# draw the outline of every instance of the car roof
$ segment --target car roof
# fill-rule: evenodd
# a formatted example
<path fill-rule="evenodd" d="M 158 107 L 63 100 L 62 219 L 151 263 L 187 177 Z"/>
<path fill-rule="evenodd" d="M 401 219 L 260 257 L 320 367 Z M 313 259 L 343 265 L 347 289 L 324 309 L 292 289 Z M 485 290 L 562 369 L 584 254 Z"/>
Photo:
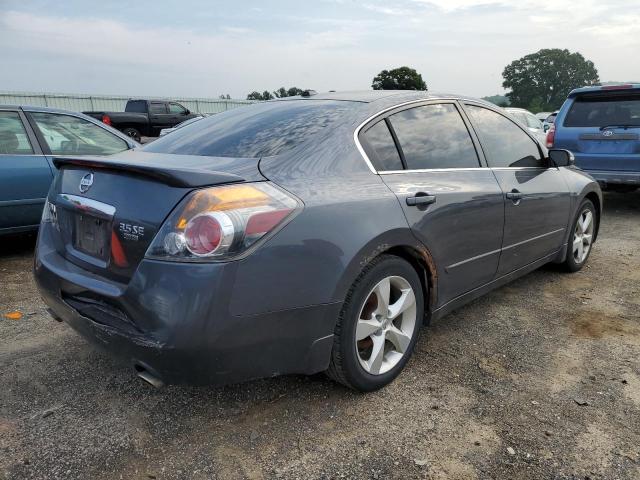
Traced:
<path fill-rule="evenodd" d="M 583 93 L 603 92 L 638 91 L 640 90 L 640 83 L 631 83 L 627 84 L 610 84 L 606 85 L 592 86 L 577 88 L 573 90 L 569 93 L 568 98 L 571 98 Z"/>
<path fill-rule="evenodd" d="M 272 100 L 277 101 L 305 100 L 305 101 L 316 100 L 350 101 L 354 102 L 369 103 L 388 101 L 391 100 L 400 102 L 425 99 L 452 99 L 450 98 L 476 100 L 475 98 L 459 95 L 440 93 L 436 93 L 425 91 L 403 90 L 366 90 L 364 91 L 328 92 L 313 94 L 309 96 L 295 96 Z"/>

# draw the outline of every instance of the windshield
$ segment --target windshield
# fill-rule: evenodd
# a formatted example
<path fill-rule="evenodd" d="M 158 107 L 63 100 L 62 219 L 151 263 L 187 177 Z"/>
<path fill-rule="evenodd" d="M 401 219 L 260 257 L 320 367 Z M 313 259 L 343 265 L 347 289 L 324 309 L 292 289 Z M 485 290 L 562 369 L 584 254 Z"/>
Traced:
<path fill-rule="evenodd" d="M 348 102 L 317 100 L 294 100 L 290 101 L 268 102 L 242 107 L 208 117 L 175 131 L 172 135 L 160 138 L 144 148 L 147 152 L 226 157 L 254 158 L 277 155 L 298 145 L 320 131 L 337 123 L 353 104 Z"/>
<path fill-rule="evenodd" d="M 637 94 L 585 96 L 577 97 L 570 109 L 564 122 L 564 126 L 569 127 L 589 127 L 622 126 L 626 125 L 633 126 L 640 126 L 640 93 Z"/>

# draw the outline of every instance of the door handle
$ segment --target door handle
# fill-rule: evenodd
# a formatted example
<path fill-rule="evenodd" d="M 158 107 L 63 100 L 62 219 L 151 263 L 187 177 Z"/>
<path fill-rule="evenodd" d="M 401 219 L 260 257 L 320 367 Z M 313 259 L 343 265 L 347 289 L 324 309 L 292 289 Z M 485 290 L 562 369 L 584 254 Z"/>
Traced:
<path fill-rule="evenodd" d="M 512 189 L 512 191 L 506 193 L 506 198 L 510 199 L 511 200 L 516 204 L 518 204 L 523 197 L 523 194 L 516 189 Z"/>
<path fill-rule="evenodd" d="M 436 202 L 436 196 L 423 192 L 419 192 L 414 195 L 406 198 L 406 204 L 409 206 L 424 206 L 432 204 Z"/>

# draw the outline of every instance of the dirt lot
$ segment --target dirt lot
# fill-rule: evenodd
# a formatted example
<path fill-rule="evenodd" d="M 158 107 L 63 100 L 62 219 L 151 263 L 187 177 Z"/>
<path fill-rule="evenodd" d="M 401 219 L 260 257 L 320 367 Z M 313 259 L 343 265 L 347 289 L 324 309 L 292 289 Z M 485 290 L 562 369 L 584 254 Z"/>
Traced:
<path fill-rule="evenodd" d="M 156 391 L 134 378 L 129 369 L 91 347 L 65 325 L 54 322 L 46 314 L 31 277 L 33 239 L 23 238 L 2 242 L 0 268 L 0 479 L 47 478 L 89 479 L 392 478 L 640 479 L 640 194 L 607 196 L 601 235 L 586 269 L 571 276 L 546 267 L 469 305 L 423 331 L 413 359 L 396 382 L 380 392 L 364 395 L 348 391 L 321 376 L 277 378 L 221 388 L 171 387 Z M 26 314 L 17 321 L 1 317 L 14 309 Z"/>

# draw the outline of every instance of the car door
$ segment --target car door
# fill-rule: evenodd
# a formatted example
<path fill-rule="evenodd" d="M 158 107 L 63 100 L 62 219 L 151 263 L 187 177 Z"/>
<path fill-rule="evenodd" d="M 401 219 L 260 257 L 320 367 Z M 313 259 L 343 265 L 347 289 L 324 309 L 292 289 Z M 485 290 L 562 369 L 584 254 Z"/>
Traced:
<path fill-rule="evenodd" d="M 505 196 L 505 217 L 504 236 L 498 271 L 499 276 L 509 273 L 535 261 L 557 252 L 561 247 L 569 220 L 570 208 L 570 199 L 568 187 L 559 169 L 549 164 L 537 142 L 511 119 L 499 112 L 479 104 L 467 103 L 465 109 L 479 138 L 488 164 L 495 175 Z"/>
<path fill-rule="evenodd" d="M 53 177 L 52 171 L 37 142 L 33 133 L 25 123 L 23 113 L 17 110 L 0 110 L 0 231 L 19 230 L 39 225 L 45 199 Z"/>
<path fill-rule="evenodd" d="M 502 192 L 491 170 L 482 164 L 478 154 L 477 142 L 473 139 L 455 101 L 441 102 L 409 106 L 389 112 L 384 118 L 369 125 L 359 134 L 365 150 L 374 163 L 383 180 L 395 194 L 415 235 L 429 250 L 435 262 L 438 276 L 438 307 L 462 294 L 491 281 L 497 270 L 503 231 L 504 215 Z"/>
<path fill-rule="evenodd" d="M 181 105 L 176 103 L 170 102 L 168 106 L 171 122 L 170 127 L 173 127 L 189 118 L 187 115 L 187 109 Z"/>
<path fill-rule="evenodd" d="M 172 117 L 168 110 L 167 102 L 161 101 L 149 101 L 149 111 L 148 113 L 150 129 L 150 134 L 153 136 L 158 136 L 161 129 L 165 128 L 169 128 L 174 125 L 170 117 Z"/>

